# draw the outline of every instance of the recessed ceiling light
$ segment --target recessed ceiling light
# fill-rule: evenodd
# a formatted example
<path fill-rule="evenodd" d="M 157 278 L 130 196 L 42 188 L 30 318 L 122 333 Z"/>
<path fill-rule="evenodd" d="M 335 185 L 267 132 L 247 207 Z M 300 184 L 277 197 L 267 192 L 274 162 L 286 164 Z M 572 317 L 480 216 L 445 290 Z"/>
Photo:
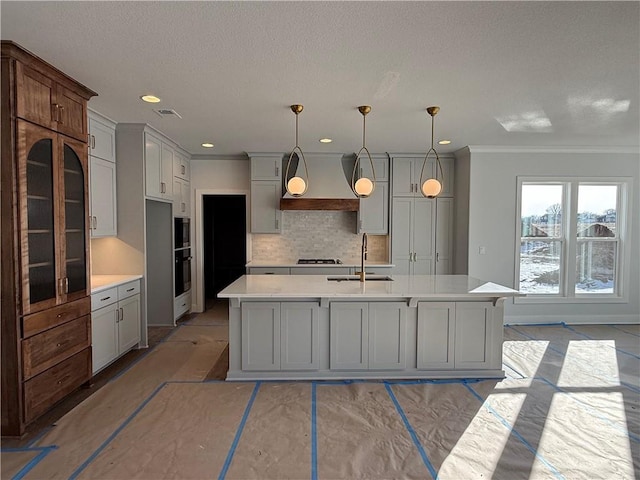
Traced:
<path fill-rule="evenodd" d="M 447 145 L 451 144 L 451 140 L 440 140 L 438 143 L 438 144 L 443 145 Z"/>
<path fill-rule="evenodd" d="M 162 100 L 158 97 L 153 95 L 144 95 L 140 97 L 141 99 L 142 100 L 149 103 L 158 103 Z"/>
<path fill-rule="evenodd" d="M 202 147 L 209 148 L 213 148 L 215 144 L 211 143 L 205 142 L 207 143 L 201 143 Z"/>
<path fill-rule="evenodd" d="M 331 143 L 332 141 L 332 139 L 330 138 L 320 138 L 319 141 L 321 143 Z"/>

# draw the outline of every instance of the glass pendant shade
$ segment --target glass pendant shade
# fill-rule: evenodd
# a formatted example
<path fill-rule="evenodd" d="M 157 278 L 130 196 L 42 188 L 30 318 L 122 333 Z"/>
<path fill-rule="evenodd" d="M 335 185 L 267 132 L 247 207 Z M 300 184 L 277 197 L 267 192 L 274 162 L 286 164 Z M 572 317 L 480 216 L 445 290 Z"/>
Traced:
<path fill-rule="evenodd" d="M 298 144 L 298 116 L 302 111 L 304 107 L 301 105 L 295 104 L 290 107 L 292 111 L 296 116 L 295 145 L 289 157 L 287 164 L 285 173 L 286 189 L 289 194 L 294 197 L 301 197 L 306 193 L 309 183 L 309 177 L 307 164 L 303 153 Z M 289 177 L 289 172 L 294 155 L 297 155 L 298 161 L 295 168 L 294 176 Z M 297 175 L 297 172 L 300 158 L 302 158 L 304 169 L 304 174 L 305 178 Z"/>
<path fill-rule="evenodd" d="M 370 196 L 374 189 L 374 184 L 369 178 L 363 177 L 356 181 L 354 189 L 357 195 L 364 197 Z"/>
<path fill-rule="evenodd" d="M 287 190 L 289 194 L 295 197 L 302 196 L 306 192 L 307 188 L 306 183 L 303 178 L 297 176 L 293 176 L 287 183 Z"/>
<path fill-rule="evenodd" d="M 437 197 L 435 196 L 439 195 L 442 189 L 442 185 L 437 179 L 433 178 L 429 179 L 423 183 L 421 188 L 423 196 L 430 198 Z"/>
<path fill-rule="evenodd" d="M 420 177 L 421 192 L 424 197 L 431 198 L 437 197 L 442 192 L 442 182 L 444 179 L 443 172 L 438 153 L 436 151 L 433 146 L 434 136 L 434 116 L 438 113 L 440 108 L 436 106 L 428 107 L 427 110 L 432 119 L 431 138 L 431 147 L 426 153 L 422 167 Z M 428 178 L 423 182 L 423 176 L 429 155 L 433 152 L 435 159 L 435 176 L 432 178 Z M 438 178 L 438 172 L 440 172 L 440 181 Z"/>
<path fill-rule="evenodd" d="M 375 189 L 376 179 L 375 174 L 375 170 L 370 152 L 365 145 L 366 121 L 365 117 L 371 110 L 371 106 L 359 106 L 358 109 L 363 117 L 363 145 L 357 154 L 352 174 L 351 188 L 356 197 L 361 198 L 366 198 L 370 196 Z M 362 153 L 366 153 L 370 166 L 372 179 L 362 175 L 363 170 L 361 158 L 365 155 Z"/>

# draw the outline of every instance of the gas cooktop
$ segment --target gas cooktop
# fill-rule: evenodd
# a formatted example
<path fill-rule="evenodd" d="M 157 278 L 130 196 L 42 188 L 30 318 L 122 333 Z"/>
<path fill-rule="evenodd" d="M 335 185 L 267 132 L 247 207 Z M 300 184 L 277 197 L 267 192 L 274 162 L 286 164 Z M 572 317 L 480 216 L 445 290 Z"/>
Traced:
<path fill-rule="evenodd" d="M 342 264 L 342 261 L 338 259 L 298 259 L 296 264 Z"/>

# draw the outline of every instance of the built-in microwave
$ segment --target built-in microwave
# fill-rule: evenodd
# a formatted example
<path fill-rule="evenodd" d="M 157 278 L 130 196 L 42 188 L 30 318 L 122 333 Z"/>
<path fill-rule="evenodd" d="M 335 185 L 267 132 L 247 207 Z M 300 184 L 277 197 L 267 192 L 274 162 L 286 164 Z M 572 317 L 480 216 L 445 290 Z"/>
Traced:
<path fill-rule="evenodd" d="M 175 228 L 174 232 L 175 236 L 174 249 L 184 248 L 190 246 L 190 222 L 189 218 L 174 218 Z"/>

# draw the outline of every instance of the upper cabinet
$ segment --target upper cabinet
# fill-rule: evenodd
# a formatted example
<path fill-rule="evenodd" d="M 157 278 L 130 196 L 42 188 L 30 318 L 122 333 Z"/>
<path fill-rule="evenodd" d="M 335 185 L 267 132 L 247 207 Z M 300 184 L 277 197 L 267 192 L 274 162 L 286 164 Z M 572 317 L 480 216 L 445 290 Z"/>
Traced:
<path fill-rule="evenodd" d="M 180 178 L 186 180 L 190 180 L 190 165 L 189 158 L 184 154 L 180 152 L 176 151 L 173 158 L 173 173 L 174 177 Z"/>
<path fill-rule="evenodd" d="M 45 75 L 27 59 L 17 62 L 15 71 L 16 89 L 16 113 L 18 117 L 72 137 L 82 141 L 87 141 L 87 125 L 86 100 L 83 96 L 82 89 L 68 83 L 63 75 L 58 76 Z"/>
<path fill-rule="evenodd" d="M 389 162 L 387 156 L 379 157 L 372 155 L 372 158 L 375 170 L 376 184 L 374 191 L 368 198 L 360 199 L 360 207 L 358 213 L 358 226 L 357 233 L 364 233 L 382 235 L 388 234 L 389 216 Z M 361 161 L 368 162 L 365 158 L 361 158 Z"/>
<path fill-rule="evenodd" d="M 145 193 L 147 197 L 163 200 L 173 201 L 173 162 L 174 158 L 172 146 L 162 141 L 160 137 L 145 131 Z"/>
<path fill-rule="evenodd" d="M 420 188 L 420 183 L 421 173 L 423 181 L 436 176 L 436 170 L 437 166 L 433 155 L 430 155 L 425 165 L 424 162 L 424 156 L 392 154 L 392 194 L 394 197 L 401 196 L 422 196 Z M 453 196 L 453 191 L 454 179 L 453 158 L 448 156 L 440 156 L 440 161 L 442 168 L 442 173 L 438 168 L 437 175 L 438 179 L 443 179 L 443 189 L 439 196 Z"/>
<path fill-rule="evenodd" d="M 281 211 L 279 205 L 282 194 L 282 172 L 283 154 L 249 154 L 251 163 L 251 233 L 282 233 Z"/>
<path fill-rule="evenodd" d="M 111 162 L 116 162 L 116 152 L 115 135 L 116 123 L 94 111 L 89 110 L 88 114 L 89 136 L 89 156 L 99 158 Z"/>
<path fill-rule="evenodd" d="M 117 235 L 117 204 L 115 136 L 116 123 L 93 111 L 89 111 L 88 115 L 89 127 L 90 205 L 90 226 L 92 238 Z"/>

